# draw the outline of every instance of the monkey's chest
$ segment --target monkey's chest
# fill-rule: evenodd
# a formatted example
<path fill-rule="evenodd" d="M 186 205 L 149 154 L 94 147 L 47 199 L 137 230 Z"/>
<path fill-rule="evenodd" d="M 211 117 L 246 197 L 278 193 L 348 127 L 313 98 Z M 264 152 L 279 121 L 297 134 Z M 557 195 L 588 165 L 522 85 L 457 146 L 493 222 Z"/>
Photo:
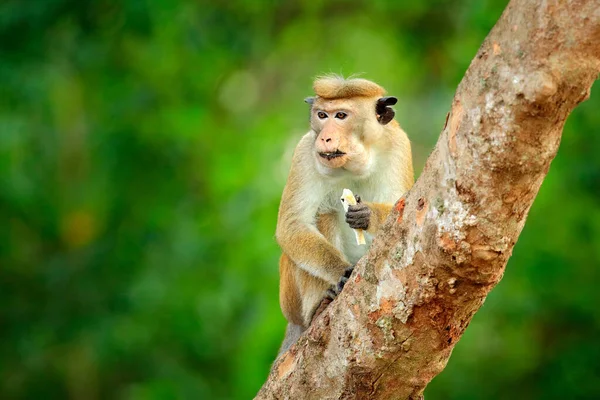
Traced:
<path fill-rule="evenodd" d="M 356 236 L 353 229 L 351 229 L 345 221 L 345 212 L 336 211 L 330 210 L 325 213 L 318 213 L 316 218 L 317 222 L 317 228 L 323 236 L 341 252 L 350 263 L 355 264 L 366 252 L 372 241 L 372 235 L 365 231 L 366 245 L 357 245 Z"/>
<path fill-rule="evenodd" d="M 366 253 L 372 242 L 373 236 L 367 232 L 365 232 L 366 245 L 358 245 L 354 230 L 349 227 L 345 220 L 345 213 L 340 200 L 340 196 L 344 188 L 351 187 L 355 193 L 361 193 L 361 197 L 374 201 L 381 201 L 381 196 L 382 190 L 374 190 L 370 187 L 354 182 L 339 182 L 330 188 L 329 193 L 324 197 L 325 199 L 321 204 L 317 213 L 317 227 L 327 240 L 335 246 L 345 257 L 350 263 L 354 264 Z"/>
<path fill-rule="evenodd" d="M 340 234 L 340 246 L 338 248 L 345 256 L 348 261 L 354 265 L 367 251 L 371 244 L 373 239 L 372 235 L 365 231 L 366 244 L 362 245 L 358 245 L 354 230 L 349 227 L 345 221 L 345 215 L 341 213 Z"/>

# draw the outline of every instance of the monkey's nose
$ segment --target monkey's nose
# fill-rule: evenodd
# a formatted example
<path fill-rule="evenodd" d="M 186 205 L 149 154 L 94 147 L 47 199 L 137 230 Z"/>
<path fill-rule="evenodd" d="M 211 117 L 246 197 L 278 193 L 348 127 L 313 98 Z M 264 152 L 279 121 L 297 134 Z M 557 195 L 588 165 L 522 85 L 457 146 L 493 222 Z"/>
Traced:
<path fill-rule="evenodd" d="M 330 138 L 322 138 L 323 141 L 327 143 L 330 142 L 331 142 L 332 139 Z"/>

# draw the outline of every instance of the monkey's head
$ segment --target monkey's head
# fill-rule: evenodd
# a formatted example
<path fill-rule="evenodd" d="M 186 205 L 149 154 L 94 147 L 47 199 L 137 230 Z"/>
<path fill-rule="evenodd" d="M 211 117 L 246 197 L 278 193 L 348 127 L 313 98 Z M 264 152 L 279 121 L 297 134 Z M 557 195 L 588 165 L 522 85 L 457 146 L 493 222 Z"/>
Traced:
<path fill-rule="evenodd" d="M 383 97 L 385 93 L 384 89 L 372 82 L 364 79 L 346 79 L 336 76 L 326 76 L 315 81 L 314 88 L 316 96 L 304 100 L 311 105 L 311 128 L 315 132 L 314 153 L 318 163 L 328 170 L 335 169 L 343 169 L 355 174 L 360 175 L 367 173 L 372 162 L 372 153 L 378 142 L 385 133 L 386 126 L 394 117 L 394 112 L 390 106 L 396 104 L 396 97 Z"/>

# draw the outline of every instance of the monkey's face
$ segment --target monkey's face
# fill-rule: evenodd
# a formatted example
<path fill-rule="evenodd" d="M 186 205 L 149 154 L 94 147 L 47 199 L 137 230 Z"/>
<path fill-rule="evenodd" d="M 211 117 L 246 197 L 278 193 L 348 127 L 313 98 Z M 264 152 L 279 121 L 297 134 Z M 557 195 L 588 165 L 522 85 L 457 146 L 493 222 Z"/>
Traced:
<path fill-rule="evenodd" d="M 316 134 L 314 146 L 316 159 L 322 166 L 332 169 L 344 169 L 356 174 L 364 174 L 369 164 L 369 147 L 364 132 L 368 126 L 373 126 L 377 131 L 378 129 L 374 107 L 366 108 L 361 101 L 347 99 L 331 100 L 317 99 L 313 104 L 311 114 L 311 125 Z"/>

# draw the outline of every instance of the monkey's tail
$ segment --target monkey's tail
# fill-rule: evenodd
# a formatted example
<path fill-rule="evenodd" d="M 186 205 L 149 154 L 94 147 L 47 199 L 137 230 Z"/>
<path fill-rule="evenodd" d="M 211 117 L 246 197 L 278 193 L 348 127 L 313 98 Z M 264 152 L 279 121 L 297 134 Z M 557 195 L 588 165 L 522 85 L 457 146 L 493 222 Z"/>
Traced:
<path fill-rule="evenodd" d="M 289 349 L 299 338 L 304 331 L 305 330 L 302 326 L 291 323 L 288 323 L 284 339 L 278 353 L 278 357 L 283 353 Z"/>

